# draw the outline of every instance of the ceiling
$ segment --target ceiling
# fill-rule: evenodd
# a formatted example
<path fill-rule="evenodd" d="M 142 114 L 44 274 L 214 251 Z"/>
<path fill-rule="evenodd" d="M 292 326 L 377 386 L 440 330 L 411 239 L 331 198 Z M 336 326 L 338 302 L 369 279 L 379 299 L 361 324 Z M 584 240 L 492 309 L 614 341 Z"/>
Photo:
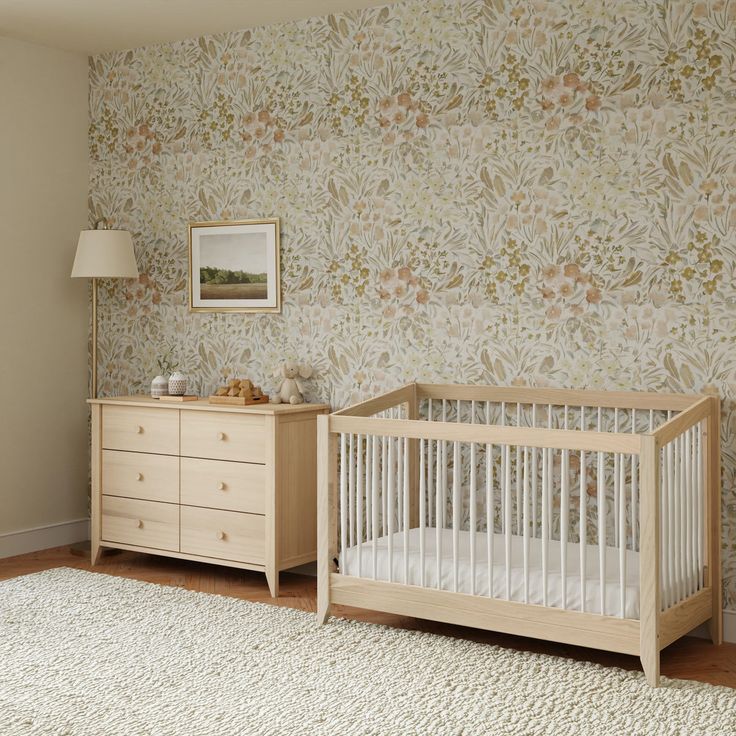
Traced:
<path fill-rule="evenodd" d="M 90 55 L 106 51 L 129 49 L 152 44 L 253 27 L 362 8 L 389 4 L 398 0 L 0 0 L 0 35 Z"/>

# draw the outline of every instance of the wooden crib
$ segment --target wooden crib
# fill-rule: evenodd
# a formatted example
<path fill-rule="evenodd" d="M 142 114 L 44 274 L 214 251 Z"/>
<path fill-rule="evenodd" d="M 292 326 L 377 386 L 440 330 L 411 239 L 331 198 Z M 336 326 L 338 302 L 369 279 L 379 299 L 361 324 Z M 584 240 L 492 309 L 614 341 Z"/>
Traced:
<path fill-rule="evenodd" d="M 412 384 L 318 419 L 318 618 L 324 623 L 335 603 L 637 655 L 651 686 L 659 683 L 659 651 L 708 619 L 713 642 L 721 643 L 719 398 L 715 396 L 454 385 Z"/>

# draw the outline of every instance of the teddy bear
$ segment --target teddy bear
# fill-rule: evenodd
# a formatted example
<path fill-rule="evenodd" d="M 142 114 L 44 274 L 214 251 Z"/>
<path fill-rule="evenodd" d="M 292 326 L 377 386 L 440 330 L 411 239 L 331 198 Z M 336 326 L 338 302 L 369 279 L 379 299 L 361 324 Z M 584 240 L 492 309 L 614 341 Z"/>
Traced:
<path fill-rule="evenodd" d="M 311 366 L 307 365 L 300 365 L 292 361 L 285 361 L 274 373 L 274 378 L 284 377 L 278 390 L 271 398 L 271 402 L 276 404 L 281 403 L 300 404 L 304 402 L 304 388 L 303 383 L 300 379 L 307 379 L 312 376 L 313 370 Z"/>

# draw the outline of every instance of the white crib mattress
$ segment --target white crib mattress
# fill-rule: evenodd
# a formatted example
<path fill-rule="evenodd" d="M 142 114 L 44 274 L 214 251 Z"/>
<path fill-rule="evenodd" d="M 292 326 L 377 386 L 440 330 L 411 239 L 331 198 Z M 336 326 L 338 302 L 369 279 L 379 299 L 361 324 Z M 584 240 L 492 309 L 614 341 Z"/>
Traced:
<path fill-rule="evenodd" d="M 525 599 L 524 565 L 523 560 L 524 538 L 511 534 L 511 563 L 510 600 L 544 605 L 544 577 L 542 573 L 543 541 L 536 538 L 529 539 L 528 593 Z M 442 529 L 440 536 L 440 589 L 471 594 L 470 531 L 458 531 L 458 558 L 457 589 L 454 584 L 453 547 L 453 533 L 451 529 Z M 605 547 L 604 614 L 619 617 L 622 611 L 618 548 Z M 601 614 L 601 593 L 598 546 L 586 545 L 585 612 Z M 581 611 L 580 544 L 569 542 L 567 546 L 566 581 L 566 609 Z M 639 553 L 627 549 L 625 563 L 625 594 L 624 617 L 632 619 L 639 619 Z M 549 539 L 546 589 L 548 606 L 562 608 L 561 542 Z M 346 574 L 374 579 L 373 541 L 360 544 L 360 570 L 358 566 L 358 545 L 348 547 L 340 569 Z M 487 537 L 485 532 L 475 534 L 475 595 L 489 596 Z M 493 597 L 503 599 L 506 595 L 505 535 L 495 534 L 493 540 Z M 437 589 L 437 529 L 428 526 L 424 531 L 424 587 Z M 413 528 L 408 532 L 408 584 L 421 586 L 420 528 Z M 404 532 L 393 533 L 392 582 L 405 583 Z M 388 535 L 376 539 L 375 580 L 389 581 Z"/>

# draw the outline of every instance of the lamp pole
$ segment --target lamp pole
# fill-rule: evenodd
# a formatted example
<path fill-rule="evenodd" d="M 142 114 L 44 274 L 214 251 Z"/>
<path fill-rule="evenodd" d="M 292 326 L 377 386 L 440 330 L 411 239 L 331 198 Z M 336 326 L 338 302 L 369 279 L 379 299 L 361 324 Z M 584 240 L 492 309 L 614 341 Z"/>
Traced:
<path fill-rule="evenodd" d="M 92 372 L 92 398 L 98 398 L 97 365 L 97 309 L 98 287 L 98 281 L 97 277 L 92 277 L 92 343 L 91 350 Z"/>

